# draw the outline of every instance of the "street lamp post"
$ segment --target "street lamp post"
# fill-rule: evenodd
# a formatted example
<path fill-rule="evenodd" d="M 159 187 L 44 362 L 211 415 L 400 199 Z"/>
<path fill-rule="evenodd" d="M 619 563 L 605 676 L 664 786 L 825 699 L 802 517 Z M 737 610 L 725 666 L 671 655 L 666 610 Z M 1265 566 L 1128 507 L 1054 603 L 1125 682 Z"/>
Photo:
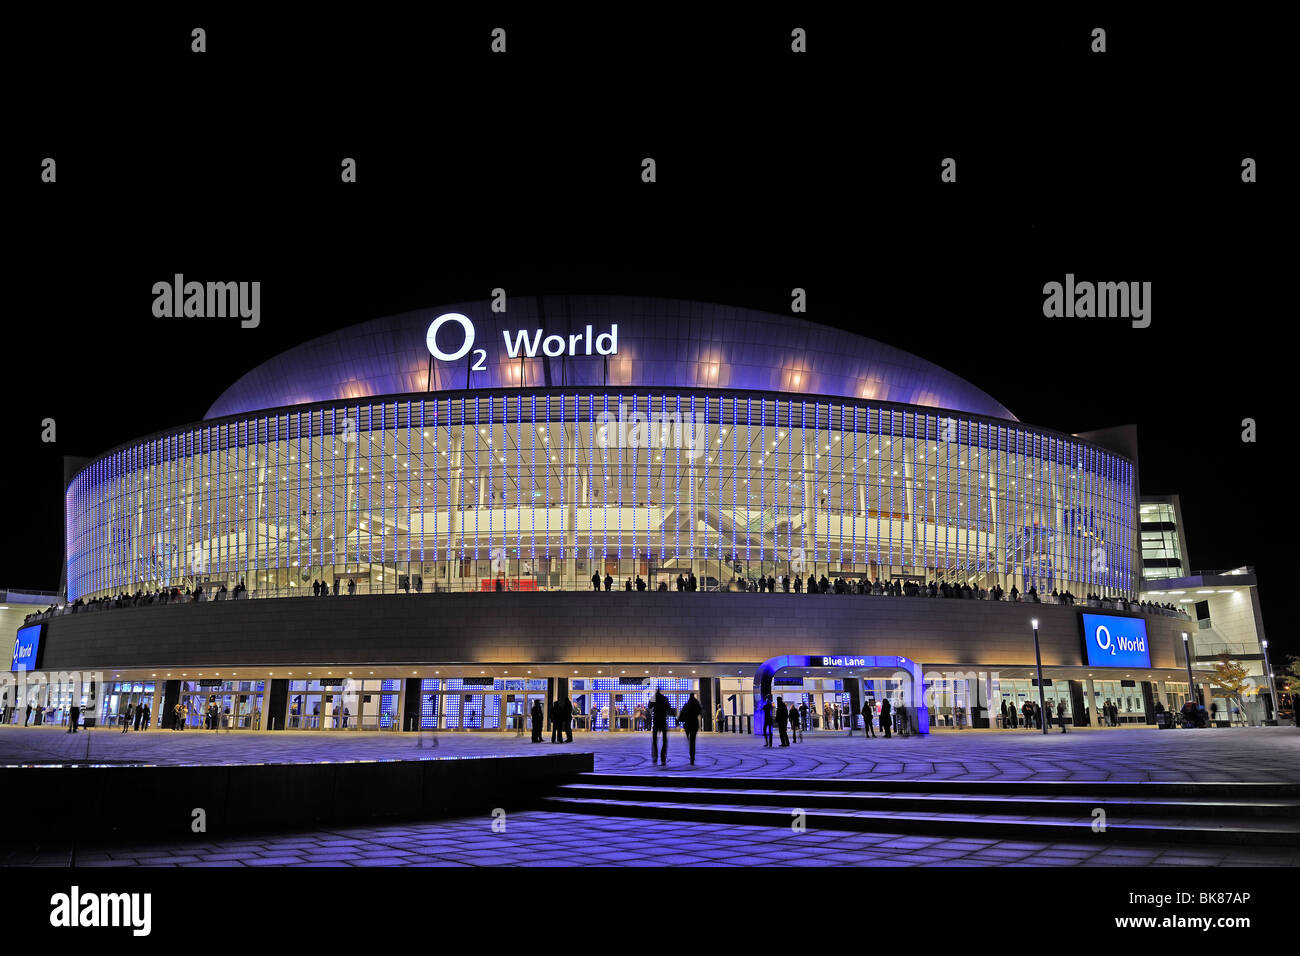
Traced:
<path fill-rule="evenodd" d="M 1039 705 L 1039 720 L 1043 735 L 1049 733 L 1045 714 L 1045 700 L 1040 651 L 1038 619 L 1034 618 L 1032 624 L 1035 650 Z"/>
<path fill-rule="evenodd" d="M 1280 721 L 1278 713 L 1279 707 L 1278 698 L 1275 687 L 1273 671 L 1267 650 L 1268 646 L 1267 640 L 1263 640 L 1261 643 L 1271 699 L 1271 704 L 1273 711 L 1274 723 L 1280 726 Z"/>

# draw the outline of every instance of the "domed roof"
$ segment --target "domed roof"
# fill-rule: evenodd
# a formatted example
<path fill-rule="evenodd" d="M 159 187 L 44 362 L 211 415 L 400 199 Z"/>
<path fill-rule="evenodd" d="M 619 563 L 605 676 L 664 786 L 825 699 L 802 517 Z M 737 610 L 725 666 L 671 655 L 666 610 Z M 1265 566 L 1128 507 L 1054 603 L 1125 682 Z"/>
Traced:
<path fill-rule="evenodd" d="M 1014 421 L 1010 411 L 982 390 L 930 362 L 878 341 L 794 317 L 727 306 L 673 299 L 586 295 L 510 297 L 506 314 L 494 313 L 488 300 L 420 310 L 361 323 L 303 343 L 260 364 L 226 389 L 204 416 L 209 419 L 286 406 L 400 394 L 499 388 L 626 388 L 630 390 L 711 388 L 776 392 L 929 406 Z M 470 319 L 443 322 L 435 340 L 444 356 L 460 353 L 472 325 L 472 348 L 448 362 L 433 358 L 426 341 L 432 322 L 450 312 Z"/>

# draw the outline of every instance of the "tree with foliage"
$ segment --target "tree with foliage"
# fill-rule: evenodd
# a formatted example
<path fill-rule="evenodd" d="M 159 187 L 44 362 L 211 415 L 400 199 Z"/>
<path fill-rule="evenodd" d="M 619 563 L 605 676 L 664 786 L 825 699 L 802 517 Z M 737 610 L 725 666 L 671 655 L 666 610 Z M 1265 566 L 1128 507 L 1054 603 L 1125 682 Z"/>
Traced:
<path fill-rule="evenodd" d="M 1214 665 L 1215 683 L 1224 690 L 1236 705 L 1243 717 L 1247 715 L 1245 700 L 1258 694 L 1259 688 L 1255 678 L 1251 677 L 1244 666 L 1231 658 L 1230 653 L 1224 652 L 1218 655 L 1218 660 Z"/>

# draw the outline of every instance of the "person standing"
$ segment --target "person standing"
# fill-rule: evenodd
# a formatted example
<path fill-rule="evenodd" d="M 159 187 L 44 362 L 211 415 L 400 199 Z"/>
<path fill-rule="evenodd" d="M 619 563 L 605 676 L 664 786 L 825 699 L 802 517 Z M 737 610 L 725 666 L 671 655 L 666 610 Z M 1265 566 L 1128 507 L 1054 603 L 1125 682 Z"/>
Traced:
<path fill-rule="evenodd" d="M 801 728 L 805 734 L 810 729 L 809 724 L 808 707 L 806 702 L 801 702 L 798 709 Z"/>
<path fill-rule="evenodd" d="M 892 717 L 891 712 L 891 705 L 889 699 L 886 697 L 881 700 L 879 717 L 880 725 L 883 732 L 883 736 L 887 739 L 891 738 Z"/>
<path fill-rule="evenodd" d="M 544 717 L 542 706 L 539 700 L 534 700 L 531 712 L 531 742 L 535 743 L 542 742 L 543 738 L 542 734 Z"/>
<path fill-rule="evenodd" d="M 1066 708 L 1065 700 L 1062 698 L 1057 705 L 1057 712 L 1058 722 L 1060 726 L 1060 732 L 1064 734 L 1067 732 L 1066 724 L 1065 720 Z"/>
<path fill-rule="evenodd" d="M 78 725 L 80 718 L 81 707 L 78 703 L 74 702 L 71 707 L 70 711 L 69 726 L 68 733 L 76 733 L 78 729 Z"/>
<path fill-rule="evenodd" d="M 654 764 L 657 749 L 660 765 L 666 765 L 666 760 L 668 737 L 668 728 L 667 721 L 669 716 L 675 713 L 668 700 L 657 688 L 651 703 L 652 741 L 651 758 Z"/>
<path fill-rule="evenodd" d="M 573 743 L 573 726 L 575 709 L 571 698 L 566 697 L 564 704 L 564 729 L 566 738 L 565 742 Z"/>
<path fill-rule="evenodd" d="M 681 710 L 678 722 L 684 729 L 688 742 L 690 764 L 695 764 L 696 746 L 696 740 L 702 715 L 702 706 L 693 692 Z"/>
<path fill-rule="evenodd" d="M 591 579 L 593 586 L 593 590 L 599 592 L 600 590 L 600 577 L 598 572 L 594 572 Z"/>
<path fill-rule="evenodd" d="M 122 727 L 122 733 L 126 733 L 131 730 L 132 725 L 132 721 L 134 717 L 134 705 L 128 704 L 125 714 L 121 716 L 120 720 Z"/>
<path fill-rule="evenodd" d="M 789 718 L 787 705 L 784 701 L 783 697 L 778 697 L 776 709 L 776 722 L 781 742 L 780 747 L 786 747 L 790 746 L 790 742 L 788 738 L 788 724 Z"/>
<path fill-rule="evenodd" d="M 874 731 L 873 724 L 874 710 L 873 703 L 870 699 L 866 699 L 863 704 L 862 709 L 862 715 L 864 723 L 864 737 L 870 737 L 874 738 L 876 735 Z"/>
<path fill-rule="evenodd" d="M 773 724 L 774 717 L 772 701 L 770 694 L 764 698 L 763 705 L 763 721 L 764 747 L 773 747 L 773 735 L 774 731 Z"/>
<path fill-rule="evenodd" d="M 799 738 L 800 718 L 798 707 L 792 702 L 790 706 L 788 716 L 791 734 L 792 742 L 797 743 Z"/>
<path fill-rule="evenodd" d="M 563 706 L 559 698 L 557 697 L 551 701 L 550 714 L 550 718 L 552 733 L 552 743 L 559 743 L 563 742 Z"/>
<path fill-rule="evenodd" d="M 720 733 L 724 732 L 725 724 L 725 712 L 721 703 L 718 704 L 715 716 L 715 732 Z"/>

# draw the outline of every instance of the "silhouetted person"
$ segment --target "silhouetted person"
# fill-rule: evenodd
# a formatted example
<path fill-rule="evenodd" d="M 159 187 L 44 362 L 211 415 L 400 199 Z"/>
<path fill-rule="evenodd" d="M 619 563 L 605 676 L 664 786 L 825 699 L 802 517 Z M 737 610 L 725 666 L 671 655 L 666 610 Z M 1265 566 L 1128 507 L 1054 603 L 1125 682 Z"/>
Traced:
<path fill-rule="evenodd" d="M 696 740 L 702 716 L 702 706 L 692 692 L 689 698 L 683 707 L 679 716 L 678 721 L 683 728 L 687 737 L 691 764 L 695 764 Z"/>
<path fill-rule="evenodd" d="M 788 720 L 791 734 L 792 742 L 798 742 L 800 725 L 800 717 L 798 707 L 792 703 L 789 709 L 788 716 Z"/>
<path fill-rule="evenodd" d="M 666 765 L 666 760 L 668 736 L 668 717 L 674 713 L 669 700 L 657 689 L 650 705 L 652 726 L 652 748 L 651 755 L 653 764 L 656 757 L 657 739 L 662 733 L 662 741 L 658 746 L 658 758 L 661 765 Z"/>
<path fill-rule="evenodd" d="M 530 713 L 531 721 L 531 742 L 543 742 L 543 730 L 544 718 L 542 706 L 539 700 L 535 700 Z"/>
<path fill-rule="evenodd" d="M 863 701 L 861 711 L 864 722 L 864 737 L 870 737 L 874 738 L 876 736 L 873 726 L 873 711 L 871 699 L 868 699 Z"/>
<path fill-rule="evenodd" d="M 887 739 L 891 738 L 892 719 L 891 712 L 891 705 L 887 697 L 881 701 L 879 719 L 881 728 L 883 732 L 883 736 Z"/>
<path fill-rule="evenodd" d="M 566 738 L 565 742 L 573 742 L 573 720 L 575 709 L 571 698 L 566 698 L 562 705 L 563 707 L 564 721 L 563 721 Z"/>
<path fill-rule="evenodd" d="M 786 747 L 790 746 L 787 728 L 789 719 L 787 706 L 782 697 L 778 697 L 776 709 L 776 722 L 781 742 L 780 747 Z"/>
<path fill-rule="evenodd" d="M 770 694 L 764 700 L 762 709 L 764 717 L 763 722 L 764 746 L 769 747 L 773 746 L 774 721 L 773 706 Z"/>
<path fill-rule="evenodd" d="M 552 700 L 550 711 L 550 717 L 552 732 L 552 743 L 558 743 L 563 742 L 563 706 L 558 698 Z"/>
<path fill-rule="evenodd" d="M 593 590 L 600 591 L 600 577 L 598 572 L 593 573 L 591 580 L 593 585 Z"/>
<path fill-rule="evenodd" d="M 613 579 L 611 575 L 607 571 L 607 573 L 604 579 L 604 590 L 608 592 L 612 589 Z"/>

